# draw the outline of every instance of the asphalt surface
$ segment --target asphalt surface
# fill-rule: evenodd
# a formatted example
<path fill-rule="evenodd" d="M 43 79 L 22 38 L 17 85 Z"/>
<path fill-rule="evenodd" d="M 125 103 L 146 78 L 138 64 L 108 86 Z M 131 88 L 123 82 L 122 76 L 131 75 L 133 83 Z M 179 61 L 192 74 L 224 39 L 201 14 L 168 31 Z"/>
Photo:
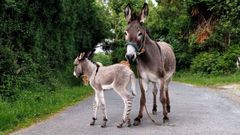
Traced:
<path fill-rule="evenodd" d="M 226 93 L 208 88 L 196 87 L 188 85 L 176 83 L 171 83 L 169 92 L 171 103 L 171 112 L 169 115 L 170 120 L 169 125 L 161 126 L 154 125 L 145 113 L 140 126 L 124 127 L 119 130 L 116 126 L 121 118 L 123 110 L 123 103 L 119 96 L 112 90 L 106 90 L 105 93 L 106 105 L 107 103 L 108 119 L 107 128 L 101 128 L 100 125 L 102 121 L 102 111 L 98 110 L 98 119 L 95 126 L 89 126 L 92 116 L 92 106 L 93 96 L 76 105 L 68 108 L 64 111 L 57 114 L 47 120 L 41 122 L 33 125 L 31 127 L 12 133 L 15 135 L 240 135 L 240 107 L 239 103 L 231 99 Z M 140 91 L 138 88 L 138 95 L 134 98 L 133 105 L 133 109 L 131 115 L 132 121 L 138 114 Z M 151 115 L 157 122 L 162 123 L 162 108 L 160 103 L 158 100 L 158 111 L 157 115 Z M 151 114 L 152 108 L 152 91 L 150 88 L 147 93 L 147 107 Z"/>

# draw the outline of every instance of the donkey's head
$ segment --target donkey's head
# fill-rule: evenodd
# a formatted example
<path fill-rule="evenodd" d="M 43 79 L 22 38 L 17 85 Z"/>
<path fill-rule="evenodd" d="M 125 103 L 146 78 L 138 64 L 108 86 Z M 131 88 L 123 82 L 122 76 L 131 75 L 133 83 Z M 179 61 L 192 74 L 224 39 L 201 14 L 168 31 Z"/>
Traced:
<path fill-rule="evenodd" d="M 85 53 L 86 52 L 80 53 L 80 55 L 76 57 L 73 64 L 74 64 L 74 70 L 73 74 L 77 79 L 80 75 L 81 77 L 84 73 L 84 67 L 86 66 L 87 60 L 90 56 L 91 57 L 94 51 L 89 51 L 91 52 Z"/>
<path fill-rule="evenodd" d="M 136 59 L 137 55 L 141 54 L 144 50 L 145 39 L 147 35 L 145 28 L 141 25 L 145 22 L 144 21 L 148 14 L 148 6 L 145 2 L 144 4 L 141 11 L 139 15 L 134 15 L 132 12 L 132 10 L 130 4 L 127 5 L 124 12 L 125 16 L 125 18 L 128 23 L 127 29 L 125 31 L 125 37 L 127 49 L 127 51 L 125 55 L 126 59 L 130 61 L 134 61 Z"/>

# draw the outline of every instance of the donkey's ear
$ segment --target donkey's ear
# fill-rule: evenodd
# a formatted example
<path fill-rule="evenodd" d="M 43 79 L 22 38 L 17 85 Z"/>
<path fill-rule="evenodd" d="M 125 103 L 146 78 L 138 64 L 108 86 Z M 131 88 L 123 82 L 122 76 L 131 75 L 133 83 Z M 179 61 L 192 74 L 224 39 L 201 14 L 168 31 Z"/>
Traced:
<path fill-rule="evenodd" d="M 85 58 L 86 54 L 87 53 L 84 52 L 80 53 L 80 54 L 78 58 L 78 60 L 83 60 Z"/>
<path fill-rule="evenodd" d="M 91 59 L 96 49 L 92 49 L 94 50 L 88 52 L 85 57 L 89 59 Z"/>
<path fill-rule="evenodd" d="M 131 22 L 132 14 L 132 10 L 130 4 L 128 4 L 125 8 L 124 13 L 126 21 L 129 23 Z"/>
<path fill-rule="evenodd" d="M 145 3 L 144 4 L 141 11 L 140 16 L 140 23 L 144 23 L 145 20 L 148 15 L 149 9 L 148 10 L 148 5 L 149 4 Z"/>

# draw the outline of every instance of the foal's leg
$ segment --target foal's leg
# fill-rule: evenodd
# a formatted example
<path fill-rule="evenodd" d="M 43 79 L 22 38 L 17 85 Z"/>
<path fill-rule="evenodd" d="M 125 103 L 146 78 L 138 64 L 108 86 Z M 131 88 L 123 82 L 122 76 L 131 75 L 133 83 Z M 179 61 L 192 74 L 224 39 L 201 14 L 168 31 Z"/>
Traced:
<path fill-rule="evenodd" d="M 156 96 L 158 91 L 157 88 L 156 83 L 153 83 L 153 92 L 152 90 L 153 96 L 153 105 L 152 114 L 155 114 L 153 115 L 157 114 L 157 109 Z"/>
<path fill-rule="evenodd" d="M 134 126 L 136 126 L 140 124 L 141 120 L 142 116 L 143 118 L 143 113 L 144 107 L 146 103 L 146 99 L 145 92 L 146 91 L 148 86 L 148 82 L 144 80 L 141 80 L 140 85 L 141 92 L 140 105 L 139 112 L 138 116 L 134 119 Z"/>
<path fill-rule="evenodd" d="M 101 125 L 102 128 L 106 127 L 107 119 L 108 121 L 107 114 L 106 105 L 104 95 L 103 89 L 100 93 L 99 91 L 99 96 L 98 96 L 100 101 L 101 107 L 103 114 L 103 121 Z"/>
<path fill-rule="evenodd" d="M 99 104 L 99 99 L 97 91 L 95 91 L 95 98 L 93 104 L 93 113 L 92 122 L 90 124 L 91 126 L 95 125 L 95 122 L 97 118 L 97 111 Z"/>
<path fill-rule="evenodd" d="M 123 100 L 124 104 L 124 110 L 122 118 L 122 121 L 116 126 L 119 128 L 121 128 L 125 122 L 127 122 L 127 126 L 130 127 L 131 125 L 130 115 L 132 104 L 133 96 L 131 96 L 127 90 L 123 90 L 125 91 L 119 92 L 119 94 Z"/>
<path fill-rule="evenodd" d="M 160 100 L 162 104 L 163 110 L 163 122 L 165 123 L 168 119 L 167 113 L 168 115 L 167 107 L 167 103 L 166 88 L 166 83 L 164 79 L 162 78 L 160 81 L 161 86 L 160 89 Z"/>

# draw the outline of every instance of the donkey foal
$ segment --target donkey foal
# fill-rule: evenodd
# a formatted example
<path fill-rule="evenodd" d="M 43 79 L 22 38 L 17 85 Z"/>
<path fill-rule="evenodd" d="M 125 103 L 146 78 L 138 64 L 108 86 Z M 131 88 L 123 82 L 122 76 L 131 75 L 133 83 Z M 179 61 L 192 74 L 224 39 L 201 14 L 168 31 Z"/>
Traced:
<path fill-rule="evenodd" d="M 129 128 L 131 125 L 131 121 L 129 116 L 130 114 L 132 103 L 133 97 L 136 93 L 135 86 L 135 76 L 133 72 L 130 68 L 125 65 L 121 64 L 116 64 L 108 66 L 101 66 L 101 67 L 94 63 L 87 58 L 91 55 L 83 53 L 81 53 L 74 61 L 75 69 L 74 67 L 74 73 L 73 71 L 74 76 L 78 77 L 84 74 L 89 78 L 90 84 L 93 88 L 95 92 L 95 99 L 93 103 L 93 116 L 92 121 L 89 125 L 95 125 L 95 122 L 97 118 L 97 110 L 99 106 L 101 106 L 104 117 L 103 116 L 103 121 L 101 125 L 101 127 L 106 127 L 107 120 L 108 120 L 107 116 L 106 105 L 104 97 L 104 93 L 103 90 L 113 88 L 113 90 L 117 92 L 121 97 L 123 99 L 124 105 L 124 110 L 121 122 L 116 127 L 121 128 L 126 121 Z M 131 80 L 132 94 L 130 94 L 127 90 L 128 85 Z"/>

